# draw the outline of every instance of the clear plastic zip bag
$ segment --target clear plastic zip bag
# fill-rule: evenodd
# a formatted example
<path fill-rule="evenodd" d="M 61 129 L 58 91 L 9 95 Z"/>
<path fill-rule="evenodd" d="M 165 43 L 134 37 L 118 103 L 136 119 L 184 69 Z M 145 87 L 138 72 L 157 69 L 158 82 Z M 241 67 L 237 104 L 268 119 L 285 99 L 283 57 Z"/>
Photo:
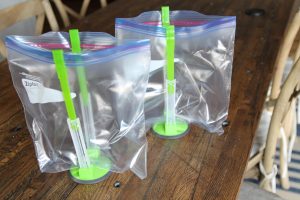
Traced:
<path fill-rule="evenodd" d="M 9 66 L 15 88 L 20 98 L 24 108 L 28 129 L 32 137 L 34 144 L 39 165 L 42 172 L 60 172 L 78 167 L 85 168 L 86 163 L 92 163 L 94 167 L 102 168 L 112 172 L 123 172 L 129 169 L 142 179 L 147 176 L 146 165 L 147 142 L 145 132 L 144 109 L 144 97 L 147 85 L 150 59 L 150 43 L 146 40 L 133 40 L 120 42 L 110 35 L 105 33 L 81 32 L 80 36 L 82 52 L 76 54 L 71 52 L 71 46 L 68 32 L 51 32 L 40 36 L 10 36 L 6 38 Z M 67 73 L 67 79 L 70 91 L 70 98 L 77 116 L 75 120 L 68 119 L 68 115 L 64 101 L 65 97 L 56 69 L 51 51 L 55 49 L 63 49 L 63 57 Z M 80 82 L 80 75 L 83 71 L 87 87 L 84 95 L 84 90 Z M 87 103 L 85 108 L 83 98 L 87 98 Z M 83 175 L 88 175 L 82 170 Z M 74 128 L 72 132 L 70 126 Z"/>
<path fill-rule="evenodd" d="M 190 123 L 196 124 L 204 128 L 210 132 L 221 134 L 224 132 L 222 124 L 227 118 L 230 96 L 232 67 L 236 22 L 236 17 L 208 16 L 192 11 L 172 11 L 170 14 L 170 24 L 175 26 L 175 59 L 176 99 L 175 104 L 177 117 L 185 120 Z M 117 38 L 121 40 L 132 39 L 151 39 L 151 59 L 149 81 L 145 98 L 145 110 L 146 124 L 148 128 L 154 123 L 165 117 L 164 98 L 166 94 L 166 90 L 164 86 L 164 71 L 166 60 L 165 56 L 166 42 L 166 31 L 161 22 L 161 11 L 145 12 L 136 17 L 130 18 L 117 18 L 115 30 Z"/>

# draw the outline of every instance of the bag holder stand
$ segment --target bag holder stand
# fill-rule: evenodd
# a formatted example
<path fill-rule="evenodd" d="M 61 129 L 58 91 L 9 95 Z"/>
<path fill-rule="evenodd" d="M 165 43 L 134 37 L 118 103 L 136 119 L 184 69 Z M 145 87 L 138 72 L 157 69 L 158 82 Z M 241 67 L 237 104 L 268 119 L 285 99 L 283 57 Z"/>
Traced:
<path fill-rule="evenodd" d="M 177 139 L 182 137 L 186 135 L 189 131 L 189 125 L 186 121 L 176 118 L 176 112 L 175 108 L 176 104 L 176 82 L 174 70 L 174 65 L 175 43 L 175 29 L 173 25 L 170 25 L 169 7 L 165 6 L 162 9 L 162 23 L 166 30 L 166 54 L 167 60 L 166 58 L 165 79 L 165 86 L 166 90 L 165 99 L 165 121 L 161 122 L 158 122 L 153 125 L 152 130 L 158 137 L 166 139 Z"/>
<path fill-rule="evenodd" d="M 92 113 L 90 96 L 88 91 L 86 77 L 84 67 L 76 67 L 80 90 L 80 100 L 81 110 L 83 114 L 84 134 L 83 134 L 79 118 L 77 118 L 74 105 L 71 96 L 68 80 L 67 68 L 66 67 L 62 50 L 53 50 L 52 52 L 57 74 L 59 79 L 68 115 L 68 124 L 78 161 L 79 166 L 75 166 L 70 169 L 69 174 L 72 180 L 81 184 L 93 184 L 105 180 L 111 173 L 111 163 L 109 159 L 104 156 L 101 156 L 101 152 L 98 147 L 90 142 L 92 139 L 96 139 L 94 126 L 94 122 Z M 81 53 L 80 40 L 78 30 L 70 30 L 70 39 L 73 53 Z"/>

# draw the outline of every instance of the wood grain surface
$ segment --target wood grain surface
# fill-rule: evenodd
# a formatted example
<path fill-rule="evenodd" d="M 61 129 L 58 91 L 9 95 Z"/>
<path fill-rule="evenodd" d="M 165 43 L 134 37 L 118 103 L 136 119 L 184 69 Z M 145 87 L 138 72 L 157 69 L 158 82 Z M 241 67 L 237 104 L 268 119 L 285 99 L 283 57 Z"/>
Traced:
<path fill-rule="evenodd" d="M 170 5 L 171 10 L 184 9 L 199 11 L 205 14 L 222 15 L 237 15 L 237 27 L 229 118 L 230 124 L 226 129 L 225 134 L 221 136 L 209 134 L 200 128 L 192 126 L 190 134 L 179 140 L 162 140 L 148 132 L 147 136 L 149 144 L 148 159 L 148 177 L 142 181 L 130 172 L 119 174 L 114 174 L 105 181 L 92 185 L 79 185 L 71 181 L 66 172 L 51 174 L 46 174 L 39 171 L 31 138 L 26 126 L 22 106 L 12 84 L 7 63 L 3 61 L 0 65 L 0 199 L 127 199 L 131 200 L 148 199 L 227 199 L 225 200 L 236 199 L 241 183 L 268 86 L 272 76 L 274 60 L 293 4 L 293 0 L 215 0 L 171 0 L 117 0 L 107 7 L 88 16 L 72 26 L 83 31 L 100 31 L 114 33 L 114 18 L 119 17 L 133 17 L 144 11 L 157 10 L 163 5 Z M 244 10 L 254 7 L 265 9 L 267 15 L 259 17 L 245 15 Z M 113 187 L 116 180 L 121 183 L 120 188 Z"/>

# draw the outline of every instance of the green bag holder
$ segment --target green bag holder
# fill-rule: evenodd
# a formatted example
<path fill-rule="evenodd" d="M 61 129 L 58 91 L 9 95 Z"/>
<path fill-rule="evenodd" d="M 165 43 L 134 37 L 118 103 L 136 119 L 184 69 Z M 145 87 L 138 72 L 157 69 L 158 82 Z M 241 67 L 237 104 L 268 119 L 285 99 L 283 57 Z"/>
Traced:
<path fill-rule="evenodd" d="M 53 50 L 52 52 L 57 74 L 58 75 L 67 111 L 68 116 L 68 120 L 71 122 L 71 126 L 69 126 L 70 131 L 78 159 L 79 165 L 80 166 L 72 167 L 69 172 L 70 176 L 75 182 L 83 184 L 90 184 L 97 183 L 104 180 L 109 177 L 110 174 L 111 164 L 110 160 L 104 156 L 101 155 L 101 150 L 95 146 L 97 145 L 92 145 L 87 141 L 83 138 L 80 122 L 76 115 L 75 109 L 70 93 L 70 87 L 69 87 L 67 70 L 64 59 L 63 50 Z M 91 105 L 89 104 L 91 103 L 87 86 L 86 76 L 84 67 L 78 66 L 76 69 L 79 83 L 80 91 L 80 99 L 82 104 L 87 107 Z M 81 53 L 80 40 L 78 30 L 70 30 L 70 37 L 72 49 L 72 53 Z M 97 166 L 102 163 L 105 163 L 105 166 Z M 96 162 L 90 162 L 92 161 L 98 161 Z M 82 120 L 85 122 L 85 119 Z"/>
<path fill-rule="evenodd" d="M 153 132 L 159 137 L 166 139 L 175 139 L 180 138 L 187 134 L 189 130 L 189 124 L 186 122 L 177 118 L 176 117 L 175 105 L 176 83 L 174 69 L 174 65 L 175 43 L 175 29 L 173 25 L 170 25 L 169 7 L 162 7 L 162 23 L 166 30 L 166 70 L 165 68 L 166 73 L 166 77 L 165 86 L 167 90 L 165 101 L 165 121 L 155 123 L 152 128 Z"/>

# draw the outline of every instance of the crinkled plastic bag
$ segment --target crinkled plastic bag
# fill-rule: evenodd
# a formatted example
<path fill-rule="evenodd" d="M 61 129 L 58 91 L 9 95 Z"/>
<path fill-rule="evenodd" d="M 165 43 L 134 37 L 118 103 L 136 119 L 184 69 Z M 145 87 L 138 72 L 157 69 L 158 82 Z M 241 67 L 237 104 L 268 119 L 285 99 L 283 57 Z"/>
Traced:
<path fill-rule="evenodd" d="M 39 165 L 42 172 L 58 172 L 66 170 L 78 165 L 78 159 L 67 123 L 67 116 L 65 104 L 51 53 L 51 49 L 64 49 L 64 57 L 67 68 L 68 66 L 69 83 L 76 112 L 82 126 L 86 124 L 83 119 L 84 114 L 80 108 L 80 90 L 76 72 L 76 66 L 81 65 L 85 69 L 91 103 L 92 117 L 94 121 L 95 137 L 91 143 L 101 149 L 101 154 L 110 160 L 112 172 L 123 172 L 129 169 L 141 178 L 146 178 L 146 163 L 147 143 L 145 135 L 144 108 L 144 97 L 147 85 L 150 59 L 150 44 L 148 40 L 138 41 L 118 41 L 113 37 L 105 33 L 96 33 L 86 32 L 80 33 L 82 51 L 80 55 L 71 53 L 68 33 L 60 32 L 51 32 L 43 35 L 34 37 L 28 36 L 7 36 L 6 41 L 9 65 L 14 85 L 24 107 L 27 125 L 33 140 Z"/>
<path fill-rule="evenodd" d="M 192 11 L 172 11 L 170 14 L 170 23 L 175 26 L 175 61 L 176 97 L 176 116 L 185 120 L 191 123 L 197 124 L 204 128 L 210 132 L 221 134 L 224 132 L 222 123 L 227 119 L 230 95 L 232 66 L 236 23 L 236 17 L 208 16 Z M 163 120 L 164 116 L 164 97 L 166 92 L 164 88 L 164 77 L 165 55 L 166 38 L 165 29 L 161 24 L 161 12 L 157 11 L 145 12 L 134 18 L 117 18 L 115 30 L 117 39 L 151 39 L 151 61 L 149 82 L 145 99 L 145 112 L 146 122 L 148 126 L 157 121 Z"/>

